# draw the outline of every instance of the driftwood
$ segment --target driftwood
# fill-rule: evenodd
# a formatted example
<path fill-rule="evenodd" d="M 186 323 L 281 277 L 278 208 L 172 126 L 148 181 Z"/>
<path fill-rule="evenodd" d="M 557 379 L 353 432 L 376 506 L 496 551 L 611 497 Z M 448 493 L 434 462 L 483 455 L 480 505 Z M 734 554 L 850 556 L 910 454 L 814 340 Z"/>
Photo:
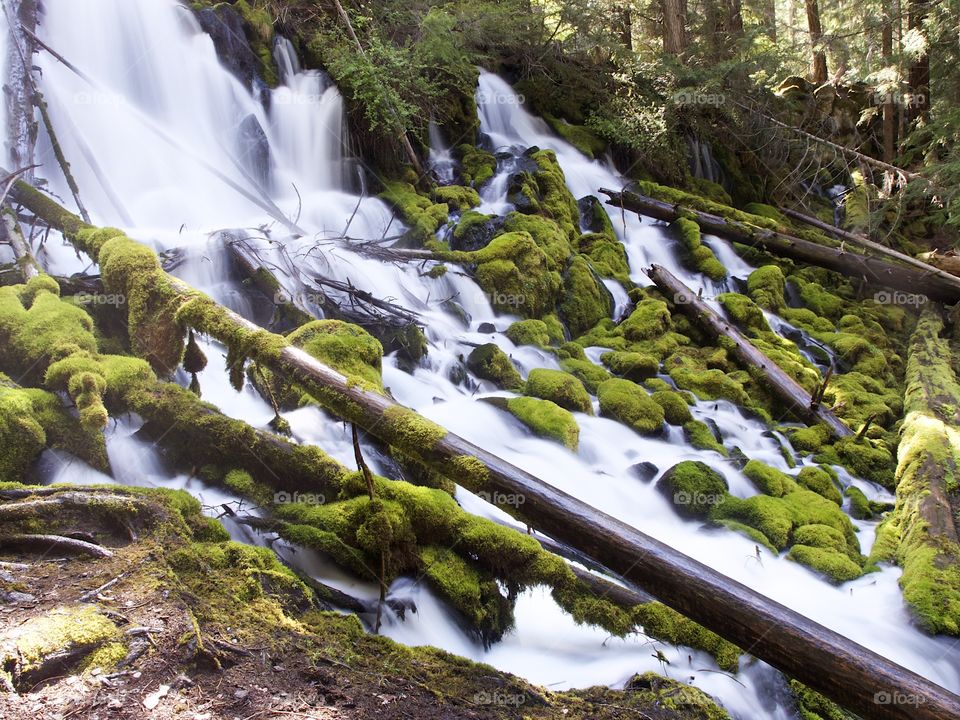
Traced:
<path fill-rule="evenodd" d="M 40 274 L 41 270 L 29 247 L 28 243 L 24 237 L 18 221 L 9 211 L 0 211 L 0 240 L 9 244 L 17 261 L 17 266 L 24 281 L 28 281 Z"/>
<path fill-rule="evenodd" d="M 826 268 L 871 284 L 911 293 L 922 293 L 932 299 L 952 304 L 960 300 L 960 291 L 955 278 L 933 268 L 927 271 L 895 264 L 879 258 L 857 254 L 841 248 L 832 248 L 807 240 L 739 222 L 682 206 L 678 206 L 639 194 L 601 189 L 609 198 L 607 204 L 671 223 L 682 216 L 695 220 L 703 231 L 739 243 L 757 247 L 770 253 Z"/>
<path fill-rule="evenodd" d="M 797 211 L 785 208 L 778 208 L 786 216 L 831 234 L 840 239 L 858 244 L 877 253 L 907 264 L 929 273 L 936 275 L 945 281 L 954 284 L 960 291 L 960 277 L 932 265 L 921 260 L 871 240 L 863 236 L 849 232 Z"/>
<path fill-rule="evenodd" d="M 250 356 L 279 376 L 304 388 L 328 409 L 474 491 L 521 495 L 525 501 L 516 514 L 551 536 L 574 547 L 683 614 L 852 711 L 878 720 L 943 720 L 960 716 L 960 697 L 925 678 L 729 578 L 632 527 L 600 511 L 456 435 L 445 431 L 382 395 L 365 390 L 340 373 L 203 296 L 179 279 L 162 275 L 158 280 L 179 303 L 182 322 L 229 344 L 245 338 Z M 81 230 L 90 229 L 82 220 L 23 182 L 14 187 L 15 198 L 96 259 L 99 250 Z M 875 694 L 894 691 L 925 699 L 921 705 L 876 704 Z"/>
<path fill-rule="evenodd" d="M 704 302 L 689 288 L 662 266 L 654 265 L 646 273 L 668 297 L 674 298 L 678 308 L 687 315 L 713 338 L 727 338 L 733 341 L 732 353 L 740 363 L 749 368 L 754 368 L 763 373 L 770 385 L 771 390 L 779 397 L 790 411 L 810 424 L 825 423 L 836 437 L 846 437 L 854 433 L 835 415 L 819 403 L 798 383 L 751 343 L 747 337 Z"/>

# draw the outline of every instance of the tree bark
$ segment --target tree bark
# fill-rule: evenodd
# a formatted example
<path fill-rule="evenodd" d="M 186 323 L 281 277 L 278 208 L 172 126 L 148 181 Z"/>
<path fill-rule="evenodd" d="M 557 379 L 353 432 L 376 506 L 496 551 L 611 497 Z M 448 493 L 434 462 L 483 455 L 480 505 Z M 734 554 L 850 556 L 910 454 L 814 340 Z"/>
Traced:
<path fill-rule="evenodd" d="M 828 70 L 825 50 L 822 46 L 823 33 L 818 0 L 805 0 L 805 5 L 809 34 L 809 38 L 812 51 L 811 70 L 811 79 L 814 84 L 821 85 L 827 81 Z"/>
<path fill-rule="evenodd" d="M 883 160 L 888 163 L 892 163 L 896 155 L 896 123 L 894 102 L 895 98 L 893 92 L 888 92 L 883 99 L 882 112 Z M 891 66 L 893 59 L 893 25 L 889 13 L 885 13 L 882 29 L 882 52 L 885 65 Z"/>
<path fill-rule="evenodd" d="M 908 104 L 907 119 L 908 123 L 928 114 L 930 107 L 930 57 L 928 52 L 924 52 L 921 56 L 915 59 L 908 68 L 908 81 L 911 92 L 911 100 Z M 930 8 L 928 0 L 908 0 L 907 6 L 908 18 L 908 28 L 926 35 L 924 24 Z"/>
<path fill-rule="evenodd" d="M 935 270 L 925 271 L 892 263 L 875 257 L 856 254 L 840 248 L 833 248 L 771 230 L 729 220 L 707 213 L 679 206 L 634 193 L 599 190 L 610 197 L 608 204 L 671 223 L 682 216 L 694 219 L 703 231 L 714 234 L 732 241 L 757 247 L 772 254 L 820 266 L 854 278 L 861 279 L 875 286 L 890 288 L 912 294 L 922 293 L 931 299 L 952 303 L 960 301 L 960 288 L 955 277 Z"/>
<path fill-rule="evenodd" d="M 687 49 L 688 41 L 686 25 L 687 17 L 687 7 L 686 0 L 662 0 L 663 32 L 663 49 L 665 54 L 676 56 L 681 54 Z"/>
<path fill-rule="evenodd" d="M 474 491 L 520 495 L 525 501 L 516 514 L 549 535 L 574 547 L 676 610 L 854 712 L 880 720 L 940 720 L 960 716 L 960 698 L 949 691 L 760 594 L 543 481 L 462 438 L 436 426 L 384 396 L 363 389 L 338 372 L 209 300 L 180 280 L 165 275 L 167 290 L 180 299 L 180 319 L 186 324 L 231 344 L 244 337 L 251 357 L 290 381 L 298 384 L 333 412 Z M 96 259 L 98 249 L 82 231 L 91 227 L 23 182 L 13 189 L 19 202 L 65 233 L 65 238 Z M 875 695 L 892 689 L 926 699 L 922 705 L 876 704 Z"/>

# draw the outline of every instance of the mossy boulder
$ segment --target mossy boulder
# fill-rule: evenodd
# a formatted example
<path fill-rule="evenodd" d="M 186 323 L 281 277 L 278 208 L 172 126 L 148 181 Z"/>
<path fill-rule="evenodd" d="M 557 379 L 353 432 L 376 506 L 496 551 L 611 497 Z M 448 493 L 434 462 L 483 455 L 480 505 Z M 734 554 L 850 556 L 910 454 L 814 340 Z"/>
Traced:
<path fill-rule="evenodd" d="M 450 211 L 461 212 L 479 206 L 481 202 L 480 196 L 476 190 L 472 188 L 460 186 L 441 186 L 434 188 L 431 192 L 431 198 L 437 203 L 445 203 Z"/>
<path fill-rule="evenodd" d="M 542 368 L 538 368 L 531 371 L 528 376 L 525 389 L 527 395 L 551 401 L 568 410 L 593 414 L 593 408 L 589 394 L 581 381 L 571 374 L 562 371 Z"/>
<path fill-rule="evenodd" d="M 598 279 L 589 263 L 583 257 L 574 256 L 563 275 L 564 283 L 564 296 L 558 307 L 560 315 L 569 329 L 572 336 L 578 336 L 593 327 L 601 320 L 610 316 L 613 311 L 613 303 L 609 292 Z"/>
<path fill-rule="evenodd" d="M 737 293 L 724 293 L 716 297 L 729 317 L 743 330 L 759 332 L 769 332 L 770 328 L 761 308 L 752 300 L 748 297 Z"/>
<path fill-rule="evenodd" d="M 700 461 L 683 461 L 668 469 L 657 483 L 657 490 L 670 501 L 679 515 L 685 517 L 705 519 L 709 516 L 713 508 L 724 500 L 728 493 L 728 486 L 725 478 L 717 471 Z"/>
<path fill-rule="evenodd" d="M 579 440 L 579 427 L 572 413 L 551 401 L 528 397 L 511 398 L 507 403 L 507 410 L 531 429 L 535 434 L 558 441 L 569 449 L 576 451 Z"/>
<path fill-rule="evenodd" d="M 561 369 L 579 379 L 590 393 L 596 394 L 599 386 L 603 382 L 611 378 L 610 373 L 603 368 L 585 359 L 577 359 L 569 358 L 561 361 Z"/>
<path fill-rule="evenodd" d="M 508 356 L 495 343 L 487 343 L 474 349 L 467 358 L 467 367 L 476 375 L 482 379 L 489 380 L 499 387 L 508 390 L 519 392 L 524 387 L 523 379 Z"/>
<path fill-rule="evenodd" d="M 418 241 L 423 242 L 432 239 L 437 230 L 447 221 L 448 209 L 446 202 L 434 203 L 429 198 L 419 194 L 411 184 L 400 181 L 385 182 L 385 190 L 380 194 L 380 198 L 396 209 L 405 223 L 409 226 L 411 235 Z"/>
<path fill-rule="evenodd" d="M 664 410 L 643 388 L 628 380 L 613 378 L 600 384 L 597 393 L 601 414 L 619 421 L 644 435 L 659 433 L 662 429 L 665 416 Z"/>
<path fill-rule="evenodd" d="M 682 254 L 685 262 L 691 269 L 700 271 L 711 279 L 719 281 L 727 278 L 727 271 L 723 264 L 718 260 L 711 249 L 706 245 L 702 243 L 699 225 L 695 221 L 685 218 L 679 218 L 670 226 L 680 240 L 684 250 Z"/>
<path fill-rule="evenodd" d="M 726 456 L 728 452 L 721 442 L 717 438 L 712 429 L 705 423 L 694 419 L 687 422 L 683 425 L 684 434 L 685 438 L 690 445 L 697 449 L 712 450 Z"/>
<path fill-rule="evenodd" d="M 671 315 L 668 307 L 663 301 L 652 298 L 644 298 L 633 311 L 620 325 L 623 336 L 630 341 L 642 341 L 657 338 L 671 329 Z"/>
<path fill-rule="evenodd" d="M 672 425 L 682 426 L 689 422 L 693 419 L 690 410 L 689 405 L 685 396 L 678 392 L 670 390 L 661 390 L 653 392 L 652 399 L 663 408 L 666 422 Z"/>
<path fill-rule="evenodd" d="M 291 344 L 302 349 L 315 358 L 329 365 L 345 375 L 350 381 L 376 391 L 383 392 L 381 372 L 382 368 L 383 347 L 377 339 L 358 326 L 338 320 L 319 320 L 307 324 L 290 333 L 287 338 Z"/>
<path fill-rule="evenodd" d="M 450 245 L 453 250 L 471 252 L 485 248 L 502 228 L 502 219 L 494 215 L 488 215 L 472 210 L 467 210 L 461 216 L 455 228 L 450 241 Z"/>
<path fill-rule="evenodd" d="M 797 484 L 789 475 L 758 460 L 751 460 L 743 467 L 743 472 L 762 493 L 775 497 L 780 497 L 797 489 Z"/>
<path fill-rule="evenodd" d="M 786 279 L 778 265 L 765 265 L 752 272 L 748 278 L 748 293 L 757 305 L 768 310 L 776 311 L 785 307 L 784 295 L 786 286 Z"/>
<path fill-rule="evenodd" d="M 492 178 L 497 168 L 497 160 L 492 154 L 471 144 L 464 143 L 458 146 L 456 151 L 461 164 L 461 175 L 465 184 L 475 188 L 479 188 Z"/>
<path fill-rule="evenodd" d="M 549 315 L 542 319 L 530 319 L 514 322 L 505 332 L 506 336 L 517 345 L 530 345 L 540 347 L 546 347 L 556 342 L 562 342 L 564 338 L 563 326 L 554 316 Z"/>
<path fill-rule="evenodd" d="M 659 370 L 660 364 L 657 358 L 646 353 L 623 351 L 616 351 L 602 354 L 600 360 L 614 374 L 635 381 L 641 381 L 656 375 Z"/>
<path fill-rule="evenodd" d="M 797 481 L 801 486 L 818 494 L 834 502 L 839 506 L 842 505 L 842 497 L 831 472 L 821 467 L 807 466 L 802 469 L 797 476 Z"/>

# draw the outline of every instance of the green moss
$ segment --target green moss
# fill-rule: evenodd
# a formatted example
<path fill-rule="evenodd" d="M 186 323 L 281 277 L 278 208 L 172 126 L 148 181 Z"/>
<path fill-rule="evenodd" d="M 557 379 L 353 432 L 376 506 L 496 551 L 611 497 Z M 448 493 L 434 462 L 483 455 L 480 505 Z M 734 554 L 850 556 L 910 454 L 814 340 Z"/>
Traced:
<path fill-rule="evenodd" d="M 780 268 L 775 265 L 765 265 L 752 272 L 748 278 L 748 292 L 751 298 L 762 308 L 774 311 L 782 310 L 785 306 L 784 296 L 786 285 L 786 280 Z"/>
<path fill-rule="evenodd" d="M 91 604 L 74 607 L 59 607 L 29 620 L 18 629 L 16 643 L 17 659 L 21 675 L 38 668 L 43 660 L 52 654 L 61 653 L 67 656 L 75 652 L 81 657 L 107 644 L 119 641 L 122 637 L 121 631 L 112 621 Z"/>
<path fill-rule="evenodd" d="M 656 357 L 644 353 L 620 351 L 605 353 L 600 358 L 602 363 L 609 368 L 612 373 L 637 382 L 654 376 L 659 372 L 660 364 Z"/>
<path fill-rule="evenodd" d="M 229 488 L 241 496 L 252 499 L 264 506 L 267 506 L 274 501 L 275 495 L 270 488 L 264 486 L 257 483 L 249 473 L 243 470 L 233 469 L 228 472 L 224 478 L 224 484 Z"/>
<path fill-rule="evenodd" d="M 548 113 L 544 113 L 543 117 L 554 131 L 562 138 L 583 154 L 592 159 L 601 157 L 605 151 L 607 146 L 606 142 L 584 126 L 569 123 Z"/>
<path fill-rule="evenodd" d="M 664 605 L 655 601 L 634 607 L 634 617 L 647 633 L 676 645 L 684 645 L 705 650 L 715 657 L 721 669 L 730 672 L 736 672 L 739 664 L 740 649 L 735 646 Z"/>
<path fill-rule="evenodd" d="M 385 190 L 380 194 L 380 198 L 395 208 L 403 220 L 410 228 L 411 234 L 418 240 L 422 242 L 431 239 L 443 224 L 447 221 L 448 211 L 446 201 L 439 203 L 433 203 L 430 199 L 419 194 L 413 186 L 408 183 L 397 181 L 385 183 Z"/>
<path fill-rule="evenodd" d="M 24 478 L 33 463 L 46 446 L 47 440 L 46 432 L 37 417 L 30 396 L 21 390 L 0 386 L 0 444 L 4 449 L 0 457 L 0 478 L 19 481 Z"/>
<path fill-rule="evenodd" d="M 760 307 L 746 296 L 735 293 L 723 293 L 716 298 L 721 304 L 731 319 L 742 329 L 748 331 L 770 332 L 770 328 Z"/>
<path fill-rule="evenodd" d="M 850 499 L 850 515 L 856 519 L 867 520 L 874 518 L 873 510 L 869 501 L 863 492 L 855 486 L 850 485 L 844 492 L 844 496 Z"/>
<path fill-rule="evenodd" d="M 681 217 L 671 225 L 683 245 L 684 251 L 683 256 L 686 263 L 691 269 L 698 270 L 714 280 L 724 280 L 727 276 L 727 271 L 708 246 L 702 243 L 699 225 L 692 220 Z"/>
<path fill-rule="evenodd" d="M 507 329 L 505 333 L 508 338 L 517 345 L 530 345 L 540 347 L 545 347 L 550 346 L 552 339 L 549 328 L 544 321 L 537 319 L 528 319 L 515 322 Z"/>
<path fill-rule="evenodd" d="M 743 468 L 744 473 L 757 487 L 763 493 L 775 497 L 780 497 L 797 489 L 797 483 L 789 476 L 773 467 L 756 460 L 750 460 Z"/>
<path fill-rule="evenodd" d="M 796 699 L 797 707 L 801 720 L 849 720 L 849 715 L 833 702 L 795 680 L 790 680 L 790 687 Z"/>
<path fill-rule="evenodd" d="M 750 399 L 741 382 L 718 368 L 704 369 L 699 368 L 694 365 L 681 362 L 673 362 L 676 358 L 672 356 L 666 362 L 669 375 L 679 388 L 693 392 L 701 399 L 706 400 L 726 399 L 742 406 L 750 406 Z"/>
<path fill-rule="evenodd" d="M 799 527 L 794 534 L 794 544 L 841 552 L 845 552 L 847 546 L 846 539 L 843 534 L 835 528 L 824 525 L 815 524 Z"/>
<path fill-rule="evenodd" d="M 522 378 L 510 359 L 496 344 L 490 343 L 476 347 L 469 355 L 467 361 L 468 368 L 476 375 L 482 379 L 489 380 L 501 388 L 518 392 L 523 389 L 524 383 Z"/>
<path fill-rule="evenodd" d="M 358 326 L 337 320 L 319 320 L 304 325 L 288 335 L 290 343 L 305 350 L 308 354 L 344 374 L 351 382 L 374 391 L 383 393 L 382 376 L 381 378 L 383 349 L 378 340 Z"/>
<path fill-rule="evenodd" d="M 528 376 L 525 391 L 527 395 L 551 401 L 568 410 L 583 412 L 589 414 L 593 413 L 592 403 L 589 394 L 581 381 L 572 375 L 563 371 L 538 368 L 531 371 Z"/>
<path fill-rule="evenodd" d="M 665 302 L 651 298 L 644 298 L 637 306 L 627 319 L 621 323 L 620 328 L 624 337 L 631 341 L 640 341 L 652 339 L 661 336 L 671 329 L 671 314 Z"/>
<path fill-rule="evenodd" d="M 818 467 L 809 466 L 802 469 L 797 477 L 797 482 L 802 486 L 834 502 L 839 506 L 842 505 L 842 498 L 839 490 L 834 481 L 834 477 L 825 469 Z"/>
<path fill-rule="evenodd" d="M 614 378 L 603 382 L 598 388 L 597 396 L 599 401 L 601 414 L 624 423 L 641 434 L 650 434 L 658 432 L 662 429 L 665 416 L 664 409 L 641 387 L 628 380 Z"/>
<path fill-rule="evenodd" d="M 421 550 L 421 559 L 427 581 L 457 610 L 465 616 L 471 627 L 498 628 L 509 625 L 510 613 L 495 581 L 485 577 L 472 565 L 449 549 L 429 546 Z"/>
<path fill-rule="evenodd" d="M 708 425 L 701 421 L 697 420 L 691 420 L 683 425 L 684 434 L 688 443 L 695 448 L 715 451 L 727 457 L 728 452 L 721 442 L 716 438 L 713 432 Z"/>
<path fill-rule="evenodd" d="M 577 251 L 587 257 L 595 271 L 602 276 L 616 279 L 622 284 L 626 286 L 630 284 L 629 274 L 630 270 L 626 250 L 623 244 L 617 240 L 611 229 L 611 234 L 595 232 L 587 233 L 580 236 L 577 242 Z M 609 217 L 601 210 L 603 216 L 609 225 Z"/>
<path fill-rule="evenodd" d="M 842 552 L 799 544 L 795 544 L 788 554 L 788 558 L 807 566 L 836 583 L 843 583 L 860 577 L 863 573 L 863 569 Z"/>
<path fill-rule="evenodd" d="M 464 211 L 478 206 L 482 203 L 480 197 L 476 190 L 472 188 L 459 186 L 441 186 L 434 188 L 431 192 L 431 197 L 437 203 L 442 203 L 446 204 L 450 211 Z"/>
<path fill-rule="evenodd" d="M 823 424 L 819 424 L 813 426 L 802 428 L 790 428 L 786 430 L 788 437 L 795 449 L 801 452 L 817 452 L 829 440 L 832 435 L 830 428 Z"/>
<path fill-rule="evenodd" d="M 570 449 L 576 451 L 579 439 L 579 428 L 573 415 L 553 402 L 529 397 L 520 397 L 510 399 L 507 404 L 507 410 L 533 430 L 537 435 L 554 439 Z"/>
<path fill-rule="evenodd" d="M 474 188 L 479 188 L 494 176 L 497 166 L 496 158 L 490 153 L 471 144 L 463 144 L 457 147 L 457 151 L 461 164 L 461 173 L 464 183 Z"/>
<path fill-rule="evenodd" d="M 596 394 L 600 384 L 611 377 L 607 371 L 586 359 L 572 359 L 566 359 L 561 361 L 561 369 L 579 379 L 590 393 Z"/>
<path fill-rule="evenodd" d="M 686 517 L 699 518 L 707 518 L 715 506 L 723 502 L 727 495 L 728 486 L 724 477 L 714 469 L 700 461 L 683 461 L 668 469 L 661 478 L 657 486 L 658 491 L 670 500 L 679 515 Z"/>
<path fill-rule="evenodd" d="M 529 215 L 517 212 L 511 212 L 505 219 L 504 230 L 508 232 L 526 232 L 532 237 L 534 241 L 544 252 L 549 261 L 550 270 L 562 270 L 571 258 L 573 250 L 568 233 L 556 222 L 549 218 L 537 215 Z"/>
<path fill-rule="evenodd" d="M 689 405 L 685 396 L 678 392 L 667 390 L 653 392 L 651 398 L 663 408 L 666 422 L 672 425 L 684 425 L 693 419 L 689 409 Z"/>
<path fill-rule="evenodd" d="M 573 336 L 579 335 L 591 328 L 602 319 L 610 316 L 613 311 L 612 300 L 608 291 L 598 280 L 588 262 L 577 255 L 571 261 L 564 274 L 564 296 L 559 305 L 560 314 Z"/>
<path fill-rule="evenodd" d="M 556 154 L 551 150 L 541 150 L 530 156 L 539 168 L 534 177 L 539 190 L 541 214 L 554 220 L 572 241 L 579 235 L 579 209 L 567 186 L 563 172 L 557 160 Z"/>

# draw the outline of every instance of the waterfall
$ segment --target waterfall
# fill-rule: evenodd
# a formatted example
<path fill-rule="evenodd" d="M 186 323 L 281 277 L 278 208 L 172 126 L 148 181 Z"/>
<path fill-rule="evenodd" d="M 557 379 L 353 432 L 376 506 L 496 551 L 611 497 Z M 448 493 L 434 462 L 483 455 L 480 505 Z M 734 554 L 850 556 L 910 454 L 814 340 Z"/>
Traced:
<path fill-rule="evenodd" d="M 960 671 L 949 658 L 950 640 L 926 636 L 912 625 L 896 582 L 900 571 L 891 567 L 839 587 L 830 586 L 798 564 L 766 554 L 758 563 L 753 542 L 738 534 L 681 520 L 652 484 L 633 477 L 630 467 L 649 460 L 662 472 L 681 460 L 701 460 L 723 472 L 737 496 L 755 494 L 752 484 L 722 456 L 667 438 L 642 437 L 611 419 L 579 414 L 580 450 L 574 453 L 522 432 L 515 421 L 477 397 L 505 394 L 481 382 L 468 387 L 449 378 L 474 345 L 493 341 L 509 352 L 524 373 L 532 367 L 558 367 L 556 356 L 533 347 L 518 347 L 483 324 L 504 330 L 514 318 L 495 315 L 486 296 L 472 280 L 452 271 L 439 280 L 424 278 L 416 267 L 398 267 L 350 252 L 350 239 L 379 239 L 402 230 L 385 203 L 357 192 L 352 182 L 342 97 L 324 74 L 301 68 L 291 45 L 282 40 L 274 48 L 282 83 L 269 94 L 269 105 L 221 66 L 213 44 L 186 7 L 171 0 L 45 0 L 40 32 L 45 42 L 75 65 L 80 75 L 43 52 L 35 58 L 53 121 L 95 224 L 117 224 L 158 249 L 183 248 L 189 259 L 177 272 L 199 287 L 226 301 L 244 291 L 226 272 L 219 232 L 239 228 L 269 261 L 309 276 L 325 274 L 400 304 L 423 317 L 430 345 L 429 357 L 410 373 L 392 355 L 384 359 L 384 381 L 397 400 L 497 455 L 735 579 L 947 687 L 960 688 Z M 672 665 L 661 667 L 646 636 L 611 639 L 597 628 L 576 625 L 541 588 L 529 589 L 518 600 L 516 629 L 488 649 L 464 635 L 446 607 L 425 586 L 405 578 L 390 588 L 393 597 L 415 597 L 419 611 L 404 621 L 389 616 L 383 633 L 409 644 L 433 644 L 555 688 L 582 687 L 598 683 L 621 687 L 634 673 L 653 670 L 693 683 L 718 698 L 736 718 L 788 719 L 791 711 L 770 690 L 775 673 L 758 661 L 729 678 L 703 653 L 658 644 Z M 505 191 L 517 158 L 532 145 L 555 150 L 575 198 L 598 194 L 601 187 L 619 190 L 626 184 L 608 159 L 590 160 L 553 134 L 542 120 L 530 114 L 505 80 L 483 71 L 476 90 L 482 130 L 500 160 L 496 176 L 482 189 L 483 211 L 504 214 L 511 209 Z M 642 268 L 658 262 L 710 299 L 722 288 L 680 264 L 675 242 L 661 224 L 608 207 L 610 219 L 627 250 L 634 282 L 649 285 Z M 778 439 L 761 423 L 727 402 L 699 402 L 691 408 L 695 418 L 717 420 L 726 445 L 741 447 L 749 456 L 786 470 Z M 297 441 L 317 444 L 337 459 L 354 462 L 348 430 L 314 406 L 286 413 Z M 200 377 L 205 399 L 261 428 L 273 417 L 270 407 L 251 391 L 234 392 L 216 361 Z M 131 428 L 121 428 L 108 439 L 115 468 L 139 463 Z M 327 582 L 350 584 L 314 554 L 298 553 L 291 559 Z M 753 269 L 719 238 L 705 238 L 737 278 Z M 61 195 L 69 197 L 47 147 L 41 146 L 42 174 Z M 295 239 L 263 209 L 269 203 L 308 232 Z M 216 494 L 179 476 L 164 477 L 150 465 L 151 482 Z M 457 498 L 472 512 L 494 516 L 498 511 L 461 489 Z M 75 262 L 68 251 L 49 242 L 50 264 L 61 269 Z M 857 521 L 865 552 L 872 541 L 875 524 Z M 886 497 L 879 487 L 856 481 L 871 498 Z M 628 305 L 622 287 L 615 294 L 618 312 Z M 204 347 L 211 359 L 224 350 L 211 342 Z M 377 589 L 352 583 L 355 591 L 375 594 Z M 252 313 L 251 307 L 231 302 L 241 312 Z"/>

